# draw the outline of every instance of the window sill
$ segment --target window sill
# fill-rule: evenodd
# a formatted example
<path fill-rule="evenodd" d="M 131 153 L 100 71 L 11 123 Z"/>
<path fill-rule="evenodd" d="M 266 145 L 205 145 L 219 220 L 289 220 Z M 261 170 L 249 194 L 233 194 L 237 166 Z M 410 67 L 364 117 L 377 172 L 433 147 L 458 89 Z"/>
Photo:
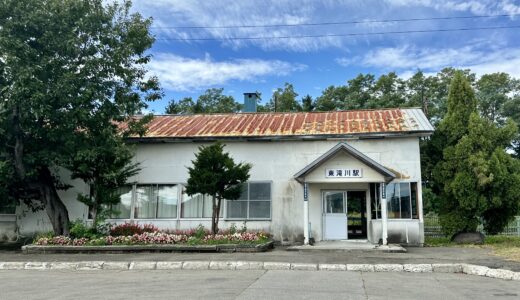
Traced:
<path fill-rule="evenodd" d="M 16 214 L 0 214 L 0 222 L 16 222 Z"/>
<path fill-rule="evenodd" d="M 242 221 L 246 222 L 255 221 L 272 221 L 272 219 L 270 218 L 253 219 L 236 218 L 227 218 L 223 220 L 226 221 Z"/>
<path fill-rule="evenodd" d="M 419 222 L 421 220 L 417 219 L 410 219 L 408 218 L 404 219 L 392 218 L 390 219 L 391 218 L 387 219 L 388 222 L 397 221 L 406 221 L 408 222 L 415 221 Z M 382 221 L 382 219 L 371 219 L 371 221 Z"/>

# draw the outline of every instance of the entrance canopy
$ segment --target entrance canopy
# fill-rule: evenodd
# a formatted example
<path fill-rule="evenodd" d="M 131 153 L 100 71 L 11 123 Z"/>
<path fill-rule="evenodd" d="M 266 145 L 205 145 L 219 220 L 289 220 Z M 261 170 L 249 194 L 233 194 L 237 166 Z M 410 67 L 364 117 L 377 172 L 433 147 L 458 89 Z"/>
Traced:
<path fill-rule="evenodd" d="M 301 183 L 306 182 L 333 182 L 344 181 L 363 182 L 388 182 L 396 178 L 395 174 L 371 158 L 346 143 L 343 142 L 338 144 L 312 162 L 300 171 L 294 175 L 294 178 Z"/>

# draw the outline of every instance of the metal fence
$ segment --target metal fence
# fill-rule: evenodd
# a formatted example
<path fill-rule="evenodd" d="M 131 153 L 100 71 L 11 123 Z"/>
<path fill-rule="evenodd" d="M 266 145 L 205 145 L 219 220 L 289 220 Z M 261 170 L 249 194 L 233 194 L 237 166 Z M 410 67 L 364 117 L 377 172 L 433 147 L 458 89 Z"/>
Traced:
<path fill-rule="evenodd" d="M 424 228 L 425 236 L 430 237 L 446 237 L 442 232 L 442 228 L 439 221 L 439 217 L 435 215 L 428 215 L 424 217 Z M 520 236 L 520 216 L 516 216 L 514 220 L 505 228 L 503 232 L 498 235 L 516 236 Z M 481 232 L 485 233 L 481 224 L 477 230 Z"/>

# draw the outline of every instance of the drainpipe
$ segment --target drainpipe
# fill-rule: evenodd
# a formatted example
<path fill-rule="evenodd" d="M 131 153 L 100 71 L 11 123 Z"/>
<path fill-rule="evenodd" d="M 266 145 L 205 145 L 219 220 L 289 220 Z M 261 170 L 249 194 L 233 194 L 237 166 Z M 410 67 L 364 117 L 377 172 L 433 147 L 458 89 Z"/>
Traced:
<path fill-rule="evenodd" d="M 303 228 L 304 232 L 304 244 L 307 245 L 309 244 L 309 218 L 308 197 L 308 185 L 305 181 L 303 184 L 304 191 L 304 195 L 303 214 L 304 215 L 303 220 L 304 224 Z"/>

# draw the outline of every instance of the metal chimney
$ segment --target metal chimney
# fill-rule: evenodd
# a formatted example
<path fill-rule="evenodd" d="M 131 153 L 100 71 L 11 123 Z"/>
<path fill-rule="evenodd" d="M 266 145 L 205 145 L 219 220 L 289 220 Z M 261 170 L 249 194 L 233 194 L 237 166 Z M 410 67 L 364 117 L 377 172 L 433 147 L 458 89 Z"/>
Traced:
<path fill-rule="evenodd" d="M 259 98 L 259 94 L 255 92 L 253 93 L 244 93 L 244 101 L 243 112 L 257 112 L 257 102 Z"/>

